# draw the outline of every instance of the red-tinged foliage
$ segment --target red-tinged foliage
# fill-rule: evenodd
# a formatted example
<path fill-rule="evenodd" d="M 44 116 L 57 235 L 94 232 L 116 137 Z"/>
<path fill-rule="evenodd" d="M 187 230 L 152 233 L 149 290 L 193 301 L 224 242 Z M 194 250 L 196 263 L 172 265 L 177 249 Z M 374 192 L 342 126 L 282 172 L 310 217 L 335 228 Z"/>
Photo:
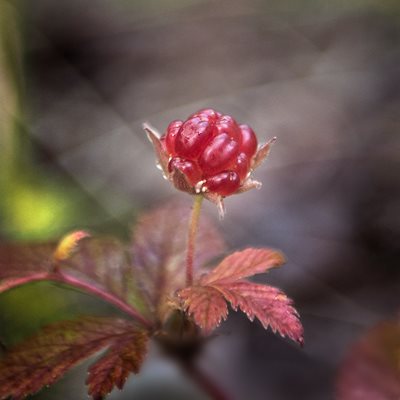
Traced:
<path fill-rule="evenodd" d="M 146 332 L 142 331 L 133 331 L 118 339 L 108 350 L 105 355 L 101 358 L 89 368 L 89 375 L 86 382 L 88 386 L 88 393 L 92 396 L 94 400 L 100 400 L 111 391 L 115 387 L 122 389 L 126 380 L 130 373 L 138 373 L 147 352 L 147 348 L 148 336 Z"/>
<path fill-rule="evenodd" d="M 89 238 L 83 241 L 74 255 L 61 264 L 61 271 L 70 274 L 78 279 L 88 283 L 95 287 L 113 295 L 130 305 L 139 308 L 141 312 L 147 314 L 149 313 L 139 291 L 136 275 L 128 257 L 126 245 L 115 239 L 108 238 L 96 239 Z"/>
<path fill-rule="evenodd" d="M 54 382 L 76 364 L 99 351 L 108 349 L 102 357 L 90 367 L 87 381 L 89 393 L 95 400 L 100 400 L 115 387 L 122 388 L 129 374 L 138 372 L 146 352 L 148 337 L 154 335 L 167 353 L 190 363 L 206 341 L 199 328 L 207 335 L 228 316 L 228 303 L 235 310 L 241 309 L 251 320 L 257 318 L 263 326 L 299 342 L 303 342 L 303 329 L 290 299 L 278 289 L 246 281 L 247 277 L 267 271 L 282 264 L 284 260 L 282 253 L 269 249 L 249 249 L 227 256 L 211 272 L 205 273 L 205 267 L 224 251 L 224 242 L 209 220 L 203 218 L 199 225 L 188 225 L 189 208 L 178 202 L 173 202 L 140 217 L 135 227 L 131 244 L 122 244 L 119 240 L 87 238 L 80 232 L 68 236 L 59 243 L 40 246 L 0 245 L 0 293 L 15 287 L 37 281 L 51 281 L 83 290 L 112 304 L 131 317 L 132 321 L 114 318 L 87 318 L 50 325 L 33 337 L 8 351 L 0 361 L 0 400 L 10 399 L 19 400 Z M 195 249 L 193 264 L 187 248 Z M 188 279 L 189 258 L 191 267 L 191 279 Z M 193 280 L 195 285 L 184 288 Z M 247 185 L 256 184 L 249 179 Z M 218 198 L 214 201 L 222 207 Z"/>
<path fill-rule="evenodd" d="M 1 293 L 2 283 L 9 279 L 13 279 L 41 272 L 46 272 L 51 268 L 53 261 L 52 254 L 56 247 L 57 243 L 51 243 L 47 244 L 26 245 L 14 244 L 0 245 L 0 291 Z"/>
<path fill-rule="evenodd" d="M 187 241 L 187 219 L 191 210 L 180 202 L 172 202 L 160 208 L 143 215 L 135 226 L 132 245 L 128 246 L 114 239 L 108 238 L 87 238 L 80 242 L 74 254 L 64 260 L 55 260 L 53 256 L 57 244 L 35 246 L 17 245 L 0 245 L 0 293 L 13 287 L 39 280 L 57 281 L 83 290 L 90 289 L 93 294 L 103 293 L 102 299 L 107 300 L 112 296 L 114 305 L 121 307 L 125 302 L 127 306 L 124 310 L 131 314 L 129 307 L 134 308 L 149 319 L 163 319 L 168 309 L 166 298 L 173 296 L 175 291 L 185 286 L 185 261 Z M 196 247 L 195 266 L 200 268 L 215 257 L 221 254 L 225 246 L 221 236 L 208 219 L 203 218 L 198 231 Z M 55 261 L 57 261 L 58 273 L 54 273 Z"/>
<path fill-rule="evenodd" d="M 167 305 L 167 299 L 173 296 L 177 289 L 185 288 L 185 265 L 187 246 L 188 217 L 190 210 L 179 202 L 174 202 L 141 217 L 136 225 L 132 250 L 132 259 L 136 275 L 141 283 L 141 290 L 148 300 L 152 309 L 158 314 L 159 318 L 163 320 Z M 195 268 L 200 268 L 222 253 L 225 247 L 223 240 L 218 232 L 207 218 L 203 218 L 199 226 L 196 241 L 196 253 L 194 259 Z"/>
<path fill-rule="evenodd" d="M 215 268 L 201 280 L 203 284 L 210 284 L 217 281 L 220 282 L 230 282 L 234 281 L 265 272 L 272 268 L 282 265 L 285 261 L 283 255 L 278 251 L 270 249 L 258 249 L 251 248 L 233 253 L 222 260 L 219 265 Z"/>
<path fill-rule="evenodd" d="M 59 262 L 61 271 L 70 274 L 79 279 L 117 295 L 123 299 L 127 297 L 127 283 L 133 278 L 128 276 L 132 273 L 124 253 L 124 246 L 115 239 L 107 239 L 90 238 L 80 242 L 78 251 L 69 258 Z M 27 245 L 0 245 L 0 292 L 8 289 L 7 282 L 17 278 L 28 277 L 37 273 L 51 273 L 56 263 L 52 255 L 57 247 L 56 244 L 31 246 Z"/>
<path fill-rule="evenodd" d="M 150 327 L 148 316 L 149 312 L 144 301 L 139 293 L 134 271 L 128 260 L 126 246 L 114 239 L 94 239 L 90 238 L 80 242 L 78 249 L 71 257 L 64 260 L 58 260 L 54 258 L 54 250 L 58 247 L 54 245 L 35 246 L 17 245 L 0 245 L 0 293 L 18 286 L 37 281 L 50 281 L 60 283 L 93 294 L 114 305 L 135 318 L 145 326 Z"/>
<path fill-rule="evenodd" d="M 95 399 L 99 399 L 99 393 L 104 393 L 112 389 L 114 385 L 122 386 L 123 381 L 130 372 L 137 373 L 146 350 L 146 342 L 147 334 L 143 331 L 138 331 L 136 325 L 124 319 L 88 317 L 70 321 L 64 321 L 47 326 L 37 335 L 10 350 L 0 361 L 0 400 L 10 399 L 19 400 L 35 393 L 45 386 L 53 383 L 72 367 L 104 348 L 110 347 L 116 356 L 120 352 L 120 357 L 126 361 L 120 364 L 121 370 L 117 372 L 111 368 L 107 370 L 100 367 L 107 364 L 107 355 L 96 363 L 92 368 L 102 369 L 102 373 L 94 380 L 89 380 L 90 389 Z M 135 350 L 126 351 L 126 347 L 118 345 L 132 339 Z"/>
<path fill-rule="evenodd" d="M 247 249 L 228 256 L 213 270 L 207 275 L 203 276 L 198 284 L 184 289 L 177 293 L 183 302 L 183 308 L 206 333 L 217 327 L 221 321 L 227 317 L 227 305 L 228 301 L 234 310 L 241 309 L 251 321 L 257 317 L 266 329 L 269 325 L 272 330 L 303 344 L 303 328 L 298 318 L 298 313 L 292 306 L 292 302 L 283 292 L 273 287 L 252 283 L 241 279 L 252 275 L 264 272 L 273 267 L 280 265 L 283 261 L 283 256 L 274 250 L 266 249 Z"/>
<path fill-rule="evenodd" d="M 197 325 L 207 334 L 209 333 L 219 325 L 221 321 L 226 319 L 228 312 L 227 304 L 222 295 L 217 289 L 211 286 L 201 286 L 200 285 L 186 288 L 178 292 L 179 296 L 184 302 L 183 308 L 188 314 L 192 316 Z"/>
<path fill-rule="evenodd" d="M 255 317 L 260 321 L 265 329 L 269 327 L 275 332 L 279 332 L 283 337 L 287 336 L 303 345 L 303 328 L 298 318 L 298 313 L 292 306 L 292 300 L 287 297 L 284 293 L 277 288 L 245 281 L 239 281 L 230 283 L 213 284 L 213 287 L 217 288 L 231 305 L 234 310 L 241 309 L 252 322 Z"/>
<path fill-rule="evenodd" d="M 400 399 L 400 320 L 396 321 L 387 321 L 380 324 L 371 330 L 358 342 L 352 347 L 349 353 L 346 357 L 340 369 L 337 384 L 337 400 L 396 400 Z"/>

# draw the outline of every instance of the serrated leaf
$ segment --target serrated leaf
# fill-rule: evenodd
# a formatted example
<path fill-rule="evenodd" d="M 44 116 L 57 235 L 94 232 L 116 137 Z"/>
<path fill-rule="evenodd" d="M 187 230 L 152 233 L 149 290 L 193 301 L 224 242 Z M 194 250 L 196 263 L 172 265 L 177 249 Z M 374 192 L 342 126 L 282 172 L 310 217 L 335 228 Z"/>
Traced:
<path fill-rule="evenodd" d="M 136 226 L 132 248 L 132 258 L 136 274 L 142 285 L 141 287 L 153 309 L 161 319 L 165 311 L 166 301 L 169 296 L 173 296 L 176 290 L 186 286 L 185 268 L 188 221 L 190 210 L 180 202 L 172 202 L 160 209 L 151 212 L 140 218 Z M 224 243 L 218 232 L 207 218 L 202 218 L 200 223 L 196 241 L 196 251 L 194 261 L 194 265 L 197 270 L 202 266 L 220 254 L 224 249 Z"/>
<path fill-rule="evenodd" d="M 80 362 L 102 349 L 110 346 L 115 347 L 119 343 L 140 335 L 140 342 L 137 350 L 141 352 L 140 356 L 135 353 L 135 366 L 130 372 L 136 372 L 145 351 L 143 343 L 145 333 L 137 331 L 137 327 L 133 322 L 116 318 L 101 318 L 90 317 L 69 321 L 65 321 L 49 325 L 36 335 L 7 352 L 0 362 L 0 400 L 10 399 L 19 400 L 37 392 L 44 386 L 51 384 L 61 377 L 65 372 Z M 108 382 L 114 382 L 112 378 L 103 373 L 102 377 Z M 110 388 L 110 383 L 105 386 Z M 122 376 L 126 372 L 118 374 Z M 120 383 L 117 379 L 115 383 Z"/>
<path fill-rule="evenodd" d="M 257 274 L 263 273 L 272 268 L 277 267 L 283 264 L 285 260 L 283 255 L 279 251 L 268 249 L 260 249 L 250 248 L 232 254 L 223 259 L 219 265 L 202 279 L 202 284 L 210 284 L 217 281 L 221 282 L 226 281 L 234 281 Z"/>
<path fill-rule="evenodd" d="M 303 344 L 303 329 L 296 310 L 292 307 L 292 301 L 279 289 L 269 286 L 249 282 L 242 279 L 252 275 L 264 272 L 283 263 L 284 259 L 283 255 L 275 250 L 267 249 L 254 249 L 250 248 L 233 254 L 223 259 L 219 265 L 209 273 L 201 278 L 198 284 L 179 291 L 178 295 L 183 302 L 182 307 L 206 333 L 217 327 L 222 320 L 227 317 L 227 305 L 228 301 L 234 310 L 241 309 L 252 322 L 256 317 L 262 324 L 264 328 L 271 327 L 272 330 Z"/>
<path fill-rule="evenodd" d="M 137 331 L 126 335 L 125 337 L 119 339 L 108 349 L 107 353 L 89 368 L 89 375 L 86 381 L 88 385 L 88 393 L 92 396 L 94 400 L 100 400 L 106 395 L 111 392 L 114 387 L 122 389 L 126 380 L 130 373 L 138 373 L 143 362 L 147 349 L 148 335 L 142 331 Z"/>
<path fill-rule="evenodd" d="M 192 316 L 197 325 L 204 330 L 204 332 L 208 334 L 219 325 L 221 321 L 226 319 L 228 312 L 227 304 L 222 295 L 217 289 L 210 286 L 193 286 L 179 291 L 179 296 L 184 302 L 183 308 L 188 314 Z"/>
<path fill-rule="evenodd" d="M 303 344 L 303 328 L 298 318 L 298 313 L 292 306 L 292 300 L 287 297 L 282 291 L 274 287 L 245 281 L 240 281 L 232 283 L 226 283 L 214 284 L 213 287 L 219 290 L 230 304 L 234 310 L 241 309 L 252 322 L 255 317 L 259 320 L 266 330 L 269 326 L 274 332 L 278 332 L 284 337 L 286 336 L 298 342 L 299 344 Z"/>
<path fill-rule="evenodd" d="M 396 321 L 386 321 L 381 323 L 372 329 L 354 345 L 350 349 L 339 371 L 337 386 L 337 400 L 396 400 L 400 399 L 400 320 Z"/>

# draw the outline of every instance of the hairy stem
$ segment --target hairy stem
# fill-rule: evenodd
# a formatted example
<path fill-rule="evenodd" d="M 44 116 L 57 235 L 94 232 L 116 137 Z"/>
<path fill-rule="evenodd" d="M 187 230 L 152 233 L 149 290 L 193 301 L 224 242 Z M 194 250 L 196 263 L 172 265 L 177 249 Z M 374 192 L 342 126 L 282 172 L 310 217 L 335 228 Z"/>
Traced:
<path fill-rule="evenodd" d="M 230 398 L 210 377 L 206 375 L 191 362 L 187 363 L 181 363 L 184 372 L 197 384 L 197 386 L 213 400 L 230 400 Z"/>
<path fill-rule="evenodd" d="M 92 294 L 113 305 L 148 328 L 152 328 L 152 323 L 143 316 L 140 312 L 116 296 L 110 293 L 78 279 L 70 275 L 57 271 L 55 272 L 43 272 L 25 277 L 17 278 L 8 280 L 0 284 L 0 293 L 7 290 L 23 285 L 34 282 L 47 281 L 64 284 L 84 291 L 90 294 Z"/>
<path fill-rule="evenodd" d="M 195 248 L 196 236 L 198 228 L 201 208 L 203 197 L 202 195 L 196 195 L 195 198 L 189 223 L 188 236 L 187 250 L 186 263 L 186 282 L 187 286 L 191 286 L 193 283 L 193 265 Z"/>

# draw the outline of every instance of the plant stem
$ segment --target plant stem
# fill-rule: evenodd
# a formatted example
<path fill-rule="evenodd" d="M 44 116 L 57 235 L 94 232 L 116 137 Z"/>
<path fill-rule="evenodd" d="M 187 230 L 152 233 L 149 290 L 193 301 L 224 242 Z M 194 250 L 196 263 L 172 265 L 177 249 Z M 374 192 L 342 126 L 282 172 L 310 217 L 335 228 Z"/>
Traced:
<path fill-rule="evenodd" d="M 84 291 L 85 292 L 92 294 L 113 305 L 135 319 L 149 329 L 152 327 L 152 323 L 148 320 L 134 308 L 118 297 L 108 292 L 65 273 L 57 272 L 41 272 L 33 275 L 7 280 L 3 283 L 0 284 L 0 293 L 22 285 L 34 282 L 47 281 L 64 284 Z"/>
<path fill-rule="evenodd" d="M 205 393 L 213 400 L 230 400 L 229 396 L 208 376 L 204 374 L 201 370 L 196 367 L 193 363 L 189 362 L 190 363 L 185 363 L 181 364 L 184 372 L 198 385 L 198 387 L 202 389 L 204 393 Z"/>
<path fill-rule="evenodd" d="M 203 197 L 202 195 L 195 195 L 194 204 L 193 202 L 191 217 L 190 217 L 188 233 L 187 253 L 186 260 L 186 282 L 187 286 L 191 286 L 193 283 L 193 265 L 195 248 L 196 236 L 198 228 L 200 214 Z"/>

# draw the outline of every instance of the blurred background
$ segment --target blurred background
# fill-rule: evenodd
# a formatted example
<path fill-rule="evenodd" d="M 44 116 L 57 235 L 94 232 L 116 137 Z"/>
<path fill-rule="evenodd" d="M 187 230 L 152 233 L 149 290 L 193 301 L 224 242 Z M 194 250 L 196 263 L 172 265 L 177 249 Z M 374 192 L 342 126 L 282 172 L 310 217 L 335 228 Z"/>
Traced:
<path fill-rule="evenodd" d="M 261 142 L 277 135 L 278 139 L 267 162 L 255 174 L 263 183 L 263 189 L 227 199 L 227 217 L 220 224 L 215 208 L 207 206 L 231 247 L 268 246 L 283 250 L 289 260 L 285 267 L 257 279 L 280 287 L 294 300 L 304 322 L 306 346 L 302 349 L 235 314 L 220 328 L 221 337 L 212 342 L 202 361 L 203 369 L 214 375 L 234 398 L 256 400 L 333 399 L 337 372 L 351 344 L 379 322 L 399 313 L 400 271 L 400 2 L 396 0 L 308 0 L 145 0 L 34 0 L 0 0 L 0 241 L 48 241 L 78 227 L 126 238 L 137 213 L 168 201 L 175 193 L 154 165 L 154 154 L 140 126 L 146 120 L 162 131 L 171 119 L 183 119 L 201 107 L 213 107 L 253 127 Z M 0 296 L 0 333 L 7 343 L 14 343 L 47 322 L 81 313 L 110 311 L 86 296 L 42 284 L 7 292 Z M 110 399 L 205 399 L 170 363 L 149 358 L 141 375 L 130 379 L 124 392 L 111 394 Z M 53 387 L 37 395 L 35 399 L 84 399 L 85 369 L 79 366 Z"/>

